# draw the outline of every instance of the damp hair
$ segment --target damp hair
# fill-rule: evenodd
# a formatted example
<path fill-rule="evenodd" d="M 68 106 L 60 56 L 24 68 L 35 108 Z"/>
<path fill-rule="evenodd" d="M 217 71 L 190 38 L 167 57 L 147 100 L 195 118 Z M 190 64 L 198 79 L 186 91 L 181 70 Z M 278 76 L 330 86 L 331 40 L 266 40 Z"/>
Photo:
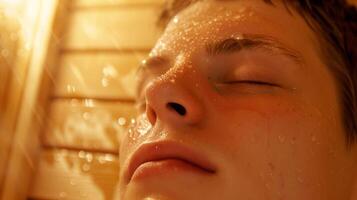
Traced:
<path fill-rule="evenodd" d="M 314 32 L 320 36 L 319 40 L 322 59 L 334 76 L 337 81 L 337 85 L 339 90 L 339 99 L 342 112 L 342 118 L 346 132 L 346 142 L 348 147 L 357 143 L 357 57 L 357 11 L 356 7 L 349 4 L 344 0 L 281 0 L 291 15 L 293 10 L 300 15 Z M 165 27 L 172 17 L 190 5 L 201 0 L 167 0 L 161 13 L 158 23 L 160 27 Z M 261 0 L 274 7 L 274 1 L 270 0 Z"/>

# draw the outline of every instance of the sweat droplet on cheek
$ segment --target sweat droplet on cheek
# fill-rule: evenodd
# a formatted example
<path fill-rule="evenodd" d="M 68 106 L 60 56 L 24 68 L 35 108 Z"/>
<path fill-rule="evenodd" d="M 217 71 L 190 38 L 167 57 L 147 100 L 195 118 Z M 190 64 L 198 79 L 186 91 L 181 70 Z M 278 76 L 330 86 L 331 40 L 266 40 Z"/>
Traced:
<path fill-rule="evenodd" d="M 137 119 L 132 121 L 130 127 L 128 131 L 128 137 L 129 143 L 136 143 L 136 141 L 141 139 L 142 138 L 143 138 L 149 133 L 152 128 L 152 126 L 147 117 L 146 114 L 139 115 Z"/>

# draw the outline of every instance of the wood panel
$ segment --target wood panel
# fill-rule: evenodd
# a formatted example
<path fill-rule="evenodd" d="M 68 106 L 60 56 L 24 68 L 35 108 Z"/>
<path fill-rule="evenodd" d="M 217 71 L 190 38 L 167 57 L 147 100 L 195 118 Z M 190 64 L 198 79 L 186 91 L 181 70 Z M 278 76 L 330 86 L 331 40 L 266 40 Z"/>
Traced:
<path fill-rule="evenodd" d="M 149 49 L 153 46 L 160 34 L 160 30 L 156 26 L 157 18 L 159 14 L 160 6 L 150 6 L 148 7 L 136 7 L 125 9 L 115 9 L 93 10 L 81 10 L 73 11 L 69 18 L 68 29 L 64 37 L 64 43 L 62 48 L 66 50 L 71 49 L 140 49 Z"/>
<path fill-rule="evenodd" d="M 54 96 L 59 97 L 74 97 L 101 98 L 114 99 L 134 99 L 135 89 L 135 75 L 140 62 L 146 57 L 146 53 L 139 53 L 123 54 L 111 53 L 81 54 L 70 53 L 62 55 L 61 60 L 57 74 L 55 87 Z"/>
<path fill-rule="evenodd" d="M 41 154 L 39 165 L 33 181 L 32 187 L 29 191 L 29 198 L 35 199 L 39 199 L 88 200 L 108 200 L 113 199 L 116 184 L 118 180 L 119 167 L 118 158 L 116 155 L 110 154 L 104 154 L 81 151 L 57 150 L 45 149 Z"/>
<path fill-rule="evenodd" d="M 124 134 L 131 122 L 131 120 L 135 115 L 135 109 L 132 102 L 105 102 L 88 99 L 82 100 L 63 100 L 59 99 L 53 101 L 50 107 L 50 112 L 48 118 L 47 127 L 43 139 L 44 146 L 61 147 L 75 149 L 83 149 L 107 152 L 118 153 L 119 149 L 119 141 L 120 135 Z"/>
<path fill-rule="evenodd" d="M 136 5 L 136 6 L 144 4 L 147 5 L 147 4 L 152 5 L 163 4 L 165 0 L 122 0 L 74 0 L 72 4 L 72 5 L 74 8 L 83 7 L 89 7 L 108 6 L 121 6 L 132 5 Z"/>

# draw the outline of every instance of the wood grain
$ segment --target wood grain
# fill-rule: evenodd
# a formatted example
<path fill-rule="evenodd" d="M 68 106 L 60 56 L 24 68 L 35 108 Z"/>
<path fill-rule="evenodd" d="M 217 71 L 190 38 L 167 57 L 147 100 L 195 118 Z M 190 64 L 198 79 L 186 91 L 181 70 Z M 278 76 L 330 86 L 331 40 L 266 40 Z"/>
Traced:
<path fill-rule="evenodd" d="M 60 63 L 59 68 L 56 74 L 56 80 L 54 94 L 55 97 L 76 97 L 97 98 L 101 99 L 105 98 L 112 99 L 134 99 L 136 85 L 136 81 L 135 77 L 137 69 L 141 61 L 146 57 L 147 53 L 127 53 L 123 54 L 109 53 L 101 53 L 99 52 L 94 54 L 88 53 L 74 54 L 76 53 L 63 54 L 60 59 Z"/>
<path fill-rule="evenodd" d="M 160 7 L 156 6 L 151 6 L 147 7 L 136 7 L 118 10 L 119 9 L 91 10 L 77 10 L 73 11 L 69 17 L 68 28 L 66 33 L 64 36 L 64 42 L 62 49 L 68 50 L 69 49 L 120 49 L 150 49 L 159 37 L 161 31 L 156 26 L 157 18 L 159 14 Z"/>
<path fill-rule="evenodd" d="M 69 100 L 58 99 L 53 101 L 50 106 L 46 130 L 43 136 L 43 144 L 46 146 L 88 150 L 107 152 L 118 153 L 119 149 L 119 141 L 120 135 L 124 134 L 136 114 L 133 102 L 100 101 L 88 99 L 80 100 L 75 99 Z"/>
<path fill-rule="evenodd" d="M 118 158 L 116 155 L 110 154 L 104 154 L 81 151 L 76 151 L 49 149 L 45 149 L 41 154 L 39 165 L 33 181 L 32 186 L 29 191 L 29 198 L 34 199 L 60 199 L 67 200 L 109 200 L 113 198 L 116 184 L 118 180 L 119 167 Z"/>

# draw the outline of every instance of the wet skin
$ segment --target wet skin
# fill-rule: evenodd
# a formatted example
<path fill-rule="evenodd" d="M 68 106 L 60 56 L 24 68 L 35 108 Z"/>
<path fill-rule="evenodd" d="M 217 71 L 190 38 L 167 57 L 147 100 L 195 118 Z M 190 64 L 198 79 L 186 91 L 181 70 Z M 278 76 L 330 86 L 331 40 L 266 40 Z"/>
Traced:
<path fill-rule="evenodd" d="M 324 63 L 316 33 L 312 31 L 302 18 L 292 10 L 288 12 L 286 8 L 277 1 L 273 7 L 260 0 L 222 1 L 207 0 L 195 3 L 178 14 L 170 23 L 143 65 L 139 75 L 140 79 L 138 97 L 140 109 L 136 125 L 124 136 L 121 144 L 120 159 L 121 167 L 119 188 L 121 199 L 150 199 L 194 200 L 198 199 L 257 200 L 267 199 L 310 200 L 330 200 L 353 199 L 352 195 L 355 185 L 357 152 L 355 146 L 347 150 L 336 82 L 328 67 Z M 133 179 L 128 175 L 128 166 L 135 151 L 143 144 L 158 141 L 173 141 L 198 152 L 215 166 L 214 173 L 199 173 L 189 170 L 175 170 L 175 164 L 159 165 L 141 178 Z M 171 107 L 167 103 L 175 103 L 183 107 Z"/>

